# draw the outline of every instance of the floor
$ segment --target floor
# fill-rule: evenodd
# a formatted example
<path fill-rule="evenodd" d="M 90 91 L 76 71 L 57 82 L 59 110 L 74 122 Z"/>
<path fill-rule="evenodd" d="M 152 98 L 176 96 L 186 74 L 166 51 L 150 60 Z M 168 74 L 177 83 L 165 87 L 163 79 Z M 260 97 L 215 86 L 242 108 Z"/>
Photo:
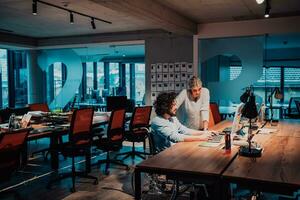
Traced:
<path fill-rule="evenodd" d="M 125 168 L 113 166 L 110 171 L 110 175 L 104 175 L 103 170 L 104 166 L 93 166 L 91 174 L 99 178 L 99 185 L 94 185 L 91 180 L 77 179 L 76 186 L 77 193 L 70 193 L 71 179 L 66 179 L 53 185 L 51 189 L 46 189 L 47 182 L 56 175 L 50 168 L 50 160 L 44 160 L 43 155 L 37 155 L 30 158 L 29 163 L 22 171 L 17 172 L 11 180 L 5 183 L 0 184 L 0 191 L 8 188 L 15 191 L 25 200 L 86 200 L 130 200 L 134 199 L 132 185 L 132 177 L 134 165 L 142 161 L 142 159 L 137 158 L 133 159 L 129 158 L 125 160 L 125 163 L 130 165 L 130 170 L 123 169 Z M 156 187 L 149 189 L 149 176 L 145 174 L 144 181 L 144 191 L 143 199 L 150 200 L 155 200 L 160 199 L 164 200 L 170 198 L 171 194 L 160 194 Z M 70 160 L 60 157 L 60 172 L 70 171 Z M 37 142 L 31 142 L 30 147 L 30 151 L 41 148 L 48 144 L 47 140 Z M 94 155 L 91 162 L 96 164 L 97 160 L 105 158 L 105 153 L 94 151 Z M 279 197 L 275 195 L 265 194 L 263 199 L 277 200 L 275 199 L 293 199 L 286 197 Z M 238 197 L 234 199 L 248 199 L 241 196 L 247 197 L 248 191 L 240 191 L 235 193 Z M 84 165 L 83 158 L 79 158 L 76 165 L 77 169 L 83 169 Z M 182 200 L 189 199 L 190 189 L 181 196 L 176 199 Z M 14 199 L 12 195 L 0 196 L 0 200 L 7 200 Z M 127 142 L 121 151 L 124 152 L 130 150 L 130 146 Z M 142 146 L 137 146 L 138 150 L 142 150 Z M 171 183 L 167 187 L 171 188 Z"/>

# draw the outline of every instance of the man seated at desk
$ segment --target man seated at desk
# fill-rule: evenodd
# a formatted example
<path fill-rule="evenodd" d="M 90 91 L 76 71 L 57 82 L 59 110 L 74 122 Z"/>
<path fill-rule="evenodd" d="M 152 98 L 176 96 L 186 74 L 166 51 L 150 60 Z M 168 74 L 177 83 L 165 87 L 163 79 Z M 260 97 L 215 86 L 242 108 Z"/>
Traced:
<path fill-rule="evenodd" d="M 158 152 L 163 150 L 169 147 L 174 143 L 181 142 L 200 141 L 204 141 L 209 139 L 210 133 L 198 130 L 190 129 L 181 124 L 176 117 L 177 108 L 175 99 L 177 94 L 173 93 L 162 93 L 158 95 L 158 96 L 154 104 L 155 110 L 157 115 L 152 121 L 151 126 L 155 147 Z"/>

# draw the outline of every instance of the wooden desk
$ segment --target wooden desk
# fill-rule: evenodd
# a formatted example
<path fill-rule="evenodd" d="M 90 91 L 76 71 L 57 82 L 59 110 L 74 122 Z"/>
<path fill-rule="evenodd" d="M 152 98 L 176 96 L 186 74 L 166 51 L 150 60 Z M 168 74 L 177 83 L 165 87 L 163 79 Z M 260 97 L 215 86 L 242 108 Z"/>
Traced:
<path fill-rule="evenodd" d="M 142 172 L 168 175 L 176 179 L 180 180 L 184 180 L 188 179 L 196 182 L 209 181 L 215 183 L 219 186 L 220 177 L 223 172 L 237 155 L 237 147 L 232 147 L 231 152 L 227 152 L 219 147 L 215 148 L 209 147 L 199 147 L 200 142 L 181 142 L 183 143 L 178 143 L 154 156 L 144 161 L 136 166 L 135 171 L 135 198 L 140 200 L 141 196 L 141 174 Z M 232 123 L 229 122 L 223 122 L 212 128 L 215 130 L 221 130 Z M 221 192 L 217 192 L 214 194 L 218 194 Z"/>
<path fill-rule="evenodd" d="M 253 139 L 263 146 L 264 150 L 261 158 L 254 160 L 249 158 L 237 156 L 235 159 L 223 174 L 224 181 L 227 183 L 236 183 L 240 185 L 243 185 L 250 189 L 254 189 L 260 191 L 265 191 L 282 194 L 289 194 L 294 191 L 300 189 L 300 172 L 299 168 L 300 164 L 300 139 L 299 135 L 300 131 L 300 124 L 295 121 L 288 122 L 287 120 L 279 123 L 278 128 L 279 129 L 278 133 L 267 135 L 262 135 L 258 134 Z"/>

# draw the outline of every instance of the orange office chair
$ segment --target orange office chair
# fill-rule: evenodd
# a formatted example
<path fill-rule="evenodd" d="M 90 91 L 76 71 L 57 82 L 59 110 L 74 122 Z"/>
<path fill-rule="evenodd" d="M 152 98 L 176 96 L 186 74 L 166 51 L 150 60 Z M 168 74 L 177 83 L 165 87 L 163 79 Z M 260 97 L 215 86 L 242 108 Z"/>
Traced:
<path fill-rule="evenodd" d="M 29 104 L 28 107 L 29 105 L 29 110 L 31 111 L 35 111 L 50 112 L 50 110 L 47 104 L 45 103 L 35 103 L 33 104 Z M 42 149 L 32 152 L 31 156 L 33 157 L 35 154 L 42 153 L 45 160 L 46 160 L 49 153 L 49 148 L 45 148 L 43 149 Z M 60 141 L 62 140 L 61 138 Z"/>
<path fill-rule="evenodd" d="M 24 161 L 24 154 L 26 154 L 27 153 L 26 148 L 26 143 L 29 131 L 27 128 L 26 130 L 14 131 L 16 132 L 2 133 L 0 135 L 0 182 L 4 182 L 8 180 L 11 176 L 20 166 L 22 164 L 21 161 Z M 8 193 L 12 193 L 18 198 L 19 194 L 14 191 L 10 191 L 8 190 L 1 193 L 0 192 L 0 197 L 3 195 L 7 195 Z"/>
<path fill-rule="evenodd" d="M 118 151 L 122 148 L 122 144 L 124 140 L 125 113 L 125 109 L 121 109 L 119 110 L 113 110 L 111 113 L 110 119 L 107 130 L 107 137 L 102 137 L 102 134 L 99 139 L 99 140 L 95 141 L 96 146 L 101 150 L 106 151 L 107 155 L 105 160 L 100 160 L 99 159 L 98 164 L 106 163 L 105 172 L 107 174 L 109 174 L 108 168 L 109 170 L 110 163 L 118 165 L 125 166 L 127 170 L 129 167 L 120 160 L 110 158 L 110 152 L 113 151 Z"/>
<path fill-rule="evenodd" d="M 222 121 L 221 115 L 219 111 L 219 108 L 217 103 L 210 103 L 210 109 L 212 113 L 212 114 L 215 124 L 217 124 Z"/>
<path fill-rule="evenodd" d="M 30 104 L 28 105 L 31 112 L 32 111 L 37 111 L 50 112 L 50 110 L 47 104 L 45 103 L 33 103 L 35 104 Z"/>
<path fill-rule="evenodd" d="M 92 179 L 94 180 L 94 184 L 98 184 L 98 178 L 88 175 L 88 170 L 84 171 L 75 171 L 75 157 L 82 156 L 86 156 L 86 168 L 90 167 L 91 148 L 92 140 L 92 129 L 93 115 L 94 113 L 93 108 L 85 108 L 83 109 L 75 110 L 72 116 L 69 135 L 69 142 L 61 144 L 58 150 L 62 153 L 63 156 L 72 158 L 72 173 L 63 174 L 57 179 L 51 180 L 48 185 L 49 188 L 53 182 L 66 178 L 71 177 L 72 179 L 72 185 L 71 192 L 75 192 L 75 180 L 76 176 L 84 178 Z"/>
<path fill-rule="evenodd" d="M 149 153 L 146 153 L 145 150 L 146 146 L 145 145 L 145 141 L 149 134 L 149 129 L 148 131 L 149 125 L 150 117 L 152 109 L 152 106 L 146 106 L 142 107 L 136 107 L 134 110 L 129 126 L 129 130 L 125 132 L 125 136 L 126 140 L 131 142 L 133 143 L 131 151 L 118 154 L 117 156 L 124 155 L 123 160 L 129 157 L 130 155 L 133 159 L 136 155 L 137 156 L 144 159 L 146 158 L 142 155 L 149 155 Z M 140 152 L 135 150 L 135 142 L 143 142 L 144 144 L 144 152 Z"/>

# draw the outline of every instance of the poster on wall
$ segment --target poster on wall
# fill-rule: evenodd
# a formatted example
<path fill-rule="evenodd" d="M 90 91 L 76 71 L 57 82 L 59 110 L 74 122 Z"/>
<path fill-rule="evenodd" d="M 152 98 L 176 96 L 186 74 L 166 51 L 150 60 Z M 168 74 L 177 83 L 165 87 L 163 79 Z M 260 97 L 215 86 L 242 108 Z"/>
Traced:
<path fill-rule="evenodd" d="M 184 62 L 177 62 L 175 63 L 157 63 L 151 64 L 151 98 L 152 104 L 155 100 L 159 93 L 164 92 L 173 92 L 178 93 L 183 89 L 185 89 L 187 85 L 187 81 L 193 76 L 193 72 L 194 72 L 192 63 Z"/>

